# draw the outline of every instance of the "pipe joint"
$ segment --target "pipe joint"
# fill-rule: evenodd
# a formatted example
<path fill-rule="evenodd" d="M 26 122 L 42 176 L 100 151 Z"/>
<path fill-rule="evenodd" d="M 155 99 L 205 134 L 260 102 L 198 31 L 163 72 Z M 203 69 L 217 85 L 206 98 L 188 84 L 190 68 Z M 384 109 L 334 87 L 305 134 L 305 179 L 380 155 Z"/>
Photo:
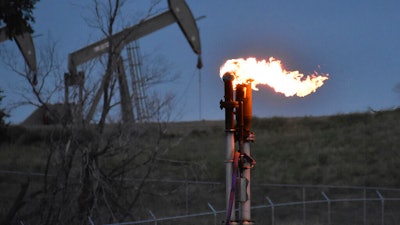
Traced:
<path fill-rule="evenodd" d="M 245 141 L 248 142 L 254 142 L 255 140 L 255 133 L 251 131 L 247 131 L 245 135 Z"/>
<path fill-rule="evenodd" d="M 233 109 L 238 107 L 238 105 L 239 105 L 237 101 L 226 101 L 220 100 L 220 107 L 221 111 L 223 109 L 229 109 L 233 110 Z"/>

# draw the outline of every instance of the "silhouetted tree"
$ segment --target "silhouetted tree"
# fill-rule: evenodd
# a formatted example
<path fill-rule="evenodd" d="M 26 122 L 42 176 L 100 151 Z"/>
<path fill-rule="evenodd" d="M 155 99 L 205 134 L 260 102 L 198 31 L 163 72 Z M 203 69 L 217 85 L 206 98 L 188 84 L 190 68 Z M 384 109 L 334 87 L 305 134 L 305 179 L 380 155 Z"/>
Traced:
<path fill-rule="evenodd" d="M 5 24 L 7 35 L 11 38 L 22 33 L 27 32 L 33 33 L 33 29 L 31 23 L 35 21 L 33 14 L 33 10 L 36 3 L 40 0 L 0 0 L 0 25 L 2 28 Z"/>
<path fill-rule="evenodd" d="M 5 111 L 5 109 L 4 108 L 0 108 L 0 129 L 3 129 L 5 127 L 5 123 L 4 119 L 9 116 Z M 3 94 L 3 90 L 0 89 L 0 105 L 1 107 L 1 103 L 3 99 L 5 96 Z"/>
<path fill-rule="evenodd" d="M 55 115 L 49 115 L 49 116 L 59 121 L 63 115 L 61 114 L 58 115 L 54 114 L 50 108 L 62 93 L 64 87 L 62 78 L 64 71 L 62 67 L 61 56 L 59 55 L 57 43 L 53 40 L 51 36 L 49 35 L 44 46 L 40 46 L 36 50 L 38 53 L 37 61 L 38 71 L 36 84 L 32 79 L 31 74 L 29 70 L 27 70 L 26 66 L 18 63 L 18 58 L 16 55 L 15 49 L 10 49 L 4 48 L 0 53 L 0 61 L 4 66 L 3 68 L 8 70 L 21 78 L 23 82 L 15 82 L 9 90 L 18 95 L 20 97 L 13 101 L 8 106 L 10 110 L 23 106 L 33 106 L 39 108 L 43 108 L 45 112 Z"/>

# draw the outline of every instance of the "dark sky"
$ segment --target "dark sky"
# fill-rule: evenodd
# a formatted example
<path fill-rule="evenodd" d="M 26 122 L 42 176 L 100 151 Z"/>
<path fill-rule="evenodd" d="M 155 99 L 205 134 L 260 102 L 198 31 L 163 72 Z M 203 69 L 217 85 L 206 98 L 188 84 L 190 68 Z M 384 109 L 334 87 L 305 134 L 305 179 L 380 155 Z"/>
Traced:
<path fill-rule="evenodd" d="M 272 56 L 281 60 L 286 70 L 297 70 L 305 74 L 310 74 L 317 70 L 322 73 L 329 73 L 329 80 L 316 92 L 303 98 L 297 97 L 288 97 L 273 92 L 271 88 L 259 86 L 259 91 L 253 93 L 253 114 L 259 117 L 284 116 L 312 116 L 386 109 L 397 107 L 400 102 L 400 93 L 393 91 L 396 84 L 400 82 L 398 72 L 400 68 L 400 22 L 400 1 L 344 0 L 337 1 L 317 0 L 266 0 L 236 1 L 186 0 L 195 17 L 206 16 L 198 22 L 202 44 L 204 68 L 199 72 L 196 68 L 197 58 L 188 44 L 178 26 L 174 24 L 145 37 L 139 40 L 141 50 L 144 55 L 154 55 L 167 59 L 174 73 L 180 73 L 180 78 L 173 84 L 165 85 L 164 89 L 176 93 L 177 99 L 173 120 L 223 119 L 224 114 L 219 107 L 219 102 L 223 97 L 223 84 L 219 77 L 219 67 L 228 59 L 254 57 L 261 59 L 267 59 Z M 38 46 L 44 45 L 48 33 L 59 42 L 59 50 L 65 61 L 64 66 L 67 72 L 67 54 L 101 38 L 100 33 L 86 24 L 83 17 L 88 17 L 88 8 L 76 6 L 85 4 L 78 1 L 60 1 L 42 0 L 37 4 L 35 30 L 43 36 L 34 39 Z M 149 1 L 139 1 L 129 0 L 124 8 L 123 17 L 119 22 L 121 27 L 134 24 L 147 9 Z M 14 122 L 22 121 L 32 109 L 25 107 L 15 110 L 10 120 Z M 0 75 L 0 87 L 7 90 L 15 84 L 10 78 Z M 166 10 L 167 4 L 163 0 L 158 11 Z"/>

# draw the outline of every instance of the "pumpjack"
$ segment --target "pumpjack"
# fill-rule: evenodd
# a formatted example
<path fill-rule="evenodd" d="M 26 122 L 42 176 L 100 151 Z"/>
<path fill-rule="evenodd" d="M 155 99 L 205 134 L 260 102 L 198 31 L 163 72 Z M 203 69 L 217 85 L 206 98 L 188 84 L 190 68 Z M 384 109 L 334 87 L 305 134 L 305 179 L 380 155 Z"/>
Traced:
<path fill-rule="evenodd" d="M 68 71 L 64 76 L 65 84 L 65 103 L 69 105 L 69 86 L 79 86 L 79 102 L 77 106 L 78 115 L 82 117 L 81 121 L 87 123 L 91 121 L 96 108 L 103 93 L 104 88 L 110 79 L 111 74 L 105 74 L 102 78 L 100 86 L 95 94 L 94 99 L 85 117 L 83 111 L 83 95 L 82 91 L 84 83 L 85 75 L 83 71 L 78 71 L 78 66 L 93 59 L 101 56 L 107 53 L 113 53 L 108 57 L 114 57 L 114 70 L 118 75 L 119 88 L 120 90 L 122 119 L 125 122 L 133 122 L 133 117 L 132 102 L 130 96 L 126 78 L 124 64 L 121 56 L 121 52 L 126 45 L 151 33 L 163 28 L 176 22 L 184 34 L 193 50 L 198 56 L 197 68 L 201 68 L 201 48 L 199 31 L 195 20 L 189 8 L 184 0 L 168 0 L 169 9 L 166 11 L 148 19 L 142 21 L 137 24 L 89 45 L 69 54 Z"/>

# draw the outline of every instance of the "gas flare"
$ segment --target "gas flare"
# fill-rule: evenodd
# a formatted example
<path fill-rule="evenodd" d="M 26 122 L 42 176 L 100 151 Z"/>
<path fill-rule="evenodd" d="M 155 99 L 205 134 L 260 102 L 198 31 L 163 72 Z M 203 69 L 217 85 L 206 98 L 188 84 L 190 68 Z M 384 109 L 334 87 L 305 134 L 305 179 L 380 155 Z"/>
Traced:
<path fill-rule="evenodd" d="M 328 79 L 329 74 L 319 74 L 316 72 L 306 76 L 298 71 L 286 71 L 283 67 L 280 60 L 270 57 L 268 61 L 264 59 L 258 62 L 256 58 L 251 58 L 243 59 L 243 58 L 227 60 L 224 65 L 221 66 L 220 73 L 221 79 L 224 74 L 229 73 L 235 77 L 234 81 L 234 88 L 237 84 L 246 83 L 251 81 L 253 91 L 254 90 L 258 90 L 257 85 L 262 84 L 267 85 L 274 89 L 276 92 L 281 93 L 288 97 L 296 95 L 300 97 L 303 97 L 315 91 L 324 84 L 324 81 Z"/>

